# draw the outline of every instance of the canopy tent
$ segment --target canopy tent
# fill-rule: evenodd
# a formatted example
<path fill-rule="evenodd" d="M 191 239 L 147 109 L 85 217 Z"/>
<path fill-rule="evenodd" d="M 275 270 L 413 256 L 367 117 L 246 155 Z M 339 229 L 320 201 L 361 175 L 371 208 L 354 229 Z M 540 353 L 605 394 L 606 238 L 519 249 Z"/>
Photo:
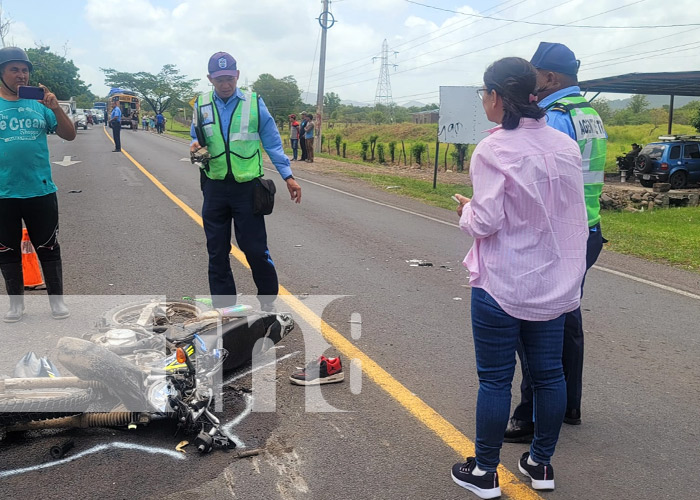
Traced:
<path fill-rule="evenodd" d="M 633 73 L 580 82 L 579 86 L 583 92 L 597 92 L 591 100 L 602 92 L 650 95 L 670 95 L 668 134 L 672 134 L 672 125 L 675 96 L 700 96 L 700 71 L 687 71 L 685 72 L 643 73 Z"/>

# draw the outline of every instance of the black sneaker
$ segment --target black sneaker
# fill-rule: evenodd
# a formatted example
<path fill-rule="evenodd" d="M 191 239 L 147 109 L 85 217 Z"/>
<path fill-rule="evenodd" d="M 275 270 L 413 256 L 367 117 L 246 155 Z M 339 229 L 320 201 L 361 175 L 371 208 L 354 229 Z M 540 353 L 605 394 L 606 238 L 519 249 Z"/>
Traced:
<path fill-rule="evenodd" d="M 451 474 L 452 478 L 455 483 L 472 492 L 482 499 L 490 499 L 502 496 L 497 472 L 487 472 L 482 476 L 476 476 L 471 473 L 477 465 L 475 457 L 469 457 L 464 464 L 460 463 L 453 465 Z"/>
<path fill-rule="evenodd" d="M 580 410 L 572 409 L 567 409 L 564 417 L 563 422 L 569 425 L 581 425 L 581 415 Z"/>
<path fill-rule="evenodd" d="M 292 384 L 299 385 L 317 385 L 341 382 L 344 380 L 344 374 L 342 370 L 342 366 L 340 357 L 332 358 L 327 358 L 323 355 L 319 359 L 311 362 L 304 368 L 292 374 L 289 379 Z"/>
<path fill-rule="evenodd" d="M 527 443 L 531 442 L 534 436 L 534 423 L 530 421 L 520 420 L 512 416 L 509 420 L 504 436 L 504 442 L 511 443 Z"/>
<path fill-rule="evenodd" d="M 528 463 L 529 452 L 525 452 L 520 459 L 518 464 L 520 472 L 531 478 L 531 485 L 534 490 L 554 490 L 554 472 L 552 466 L 539 464 L 533 466 Z"/>

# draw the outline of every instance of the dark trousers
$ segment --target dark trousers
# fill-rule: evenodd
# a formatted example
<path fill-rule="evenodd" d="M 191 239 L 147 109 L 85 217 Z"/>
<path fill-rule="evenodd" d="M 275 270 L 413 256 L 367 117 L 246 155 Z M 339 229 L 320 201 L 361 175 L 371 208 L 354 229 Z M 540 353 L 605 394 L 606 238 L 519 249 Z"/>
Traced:
<path fill-rule="evenodd" d="M 231 250 L 231 224 L 233 220 L 236 241 L 240 249 L 245 255 L 252 272 L 258 295 L 268 297 L 260 300 L 272 300 L 278 295 L 278 279 L 275 267 L 268 250 L 264 216 L 253 214 L 253 189 L 255 181 L 240 183 L 230 180 L 210 180 L 202 173 L 202 189 L 204 198 L 202 212 L 203 223 L 206 236 L 209 259 L 208 275 L 211 296 L 215 307 L 225 307 L 236 303 L 236 287 L 232 273 L 229 254 Z"/>
<path fill-rule="evenodd" d="M 121 143 L 120 139 L 121 125 L 118 121 L 117 123 L 113 123 L 111 124 L 113 133 L 113 136 L 115 144 L 115 149 L 117 150 L 121 150 Z"/>
<path fill-rule="evenodd" d="M 584 336 L 581 311 L 580 307 L 565 315 L 562 360 L 567 392 L 567 411 L 575 410 L 580 412 L 582 392 L 583 359 L 584 355 Z M 522 373 L 521 392 L 521 401 L 513 413 L 513 417 L 519 420 L 528 421 L 533 421 L 533 393 L 531 383 L 531 378 L 528 372 L 528 363 L 526 358 L 523 354 L 522 346 L 519 344 L 517 351 L 521 366 Z M 604 241 L 599 224 L 589 229 L 586 258 L 588 270 L 594 265 L 602 249 Z M 583 297 L 583 282 L 580 289 Z"/>
<path fill-rule="evenodd" d="M 299 138 L 299 144 L 301 151 L 301 156 L 300 160 L 304 162 L 307 158 L 307 155 L 306 142 L 305 138 L 303 136 Z"/>
<path fill-rule="evenodd" d="M 56 192 L 44 196 L 24 199 L 16 198 L 0 199 L 0 253 L 0 264 L 12 264 L 21 263 L 22 259 L 21 245 L 22 233 L 22 221 L 24 220 L 30 239 L 40 261 L 45 262 L 61 260 L 60 247 L 57 240 L 58 232 L 58 206 Z"/>

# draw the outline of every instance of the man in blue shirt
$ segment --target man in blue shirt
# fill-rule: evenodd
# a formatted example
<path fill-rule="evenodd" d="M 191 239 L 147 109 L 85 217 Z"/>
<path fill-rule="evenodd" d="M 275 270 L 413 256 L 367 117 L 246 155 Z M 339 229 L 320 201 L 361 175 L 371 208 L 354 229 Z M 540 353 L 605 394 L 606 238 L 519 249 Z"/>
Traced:
<path fill-rule="evenodd" d="M 260 143 L 285 182 L 293 202 L 301 203 L 301 189 L 292 175 L 289 159 L 284 152 L 280 135 L 275 122 L 261 98 L 251 102 L 256 94 L 244 93 L 236 87 L 239 74 L 235 59 L 228 53 L 218 52 L 209 59 L 208 78 L 214 88 L 213 93 L 201 95 L 195 106 L 194 120 L 191 129 L 191 152 L 196 152 L 206 145 L 210 153 L 215 150 L 222 150 L 200 169 L 200 178 L 203 195 L 202 215 L 209 257 L 209 285 L 214 307 L 224 307 L 236 303 L 236 288 L 230 265 L 231 223 L 233 219 L 237 244 L 246 256 L 251 269 L 262 309 L 271 309 L 278 292 L 278 280 L 276 270 L 268 250 L 264 216 L 254 213 L 254 190 L 261 187 L 262 159 L 260 152 Z M 200 113 L 200 102 L 210 102 L 203 105 Z M 257 122 L 257 129 L 250 125 Z"/>
<path fill-rule="evenodd" d="M 156 116 L 156 128 L 158 133 L 161 134 L 164 132 L 165 118 L 161 112 L 159 112 Z"/>
<path fill-rule="evenodd" d="M 114 152 L 120 152 L 121 150 L 120 131 L 121 133 L 121 121 L 122 113 L 120 107 L 119 100 L 113 102 L 113 109 L 110 116 L 110 127 L 112 127 L 113 135 L 115 146 Z"/>

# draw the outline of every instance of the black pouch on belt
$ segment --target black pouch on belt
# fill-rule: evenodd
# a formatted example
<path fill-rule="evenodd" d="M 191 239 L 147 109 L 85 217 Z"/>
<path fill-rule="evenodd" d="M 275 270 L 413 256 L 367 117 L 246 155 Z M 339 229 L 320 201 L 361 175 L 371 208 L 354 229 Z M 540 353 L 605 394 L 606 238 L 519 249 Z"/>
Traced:
<path fill-rule="evenodd" d="M 276 190 L 276 186 L 272 180 L 260 177 L 254 180 L 255 183 L 253 193 L 253 211 L 254 215 L 268 215 L 272 213 L 274 205 L 274 197 Z"/>

